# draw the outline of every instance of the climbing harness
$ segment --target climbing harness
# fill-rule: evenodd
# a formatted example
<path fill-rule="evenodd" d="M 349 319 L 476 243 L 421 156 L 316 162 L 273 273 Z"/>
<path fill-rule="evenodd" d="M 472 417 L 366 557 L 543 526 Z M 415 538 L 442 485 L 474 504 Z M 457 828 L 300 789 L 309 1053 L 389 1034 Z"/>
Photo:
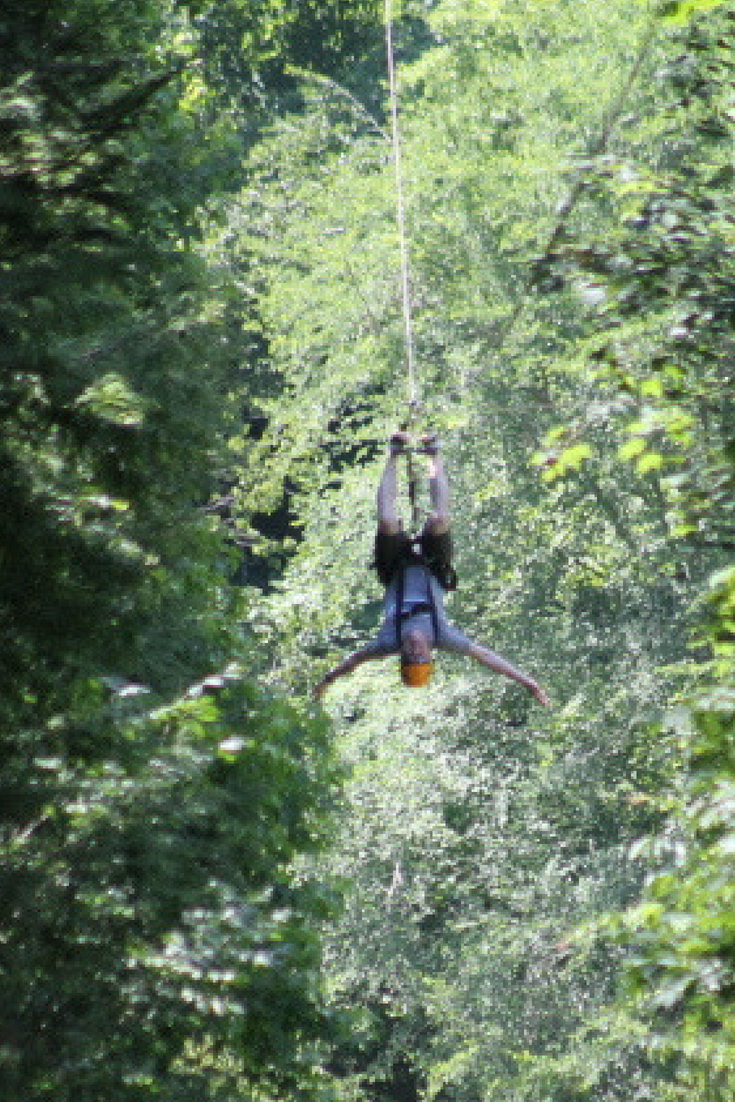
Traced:
<path fill-rule="evenodd" d="M 416 603 L 404 612 L 403 607 L 405 588 L 405 575 L 406 569 L 413 564 L 409 561 L 401 566 L 398 573 L 395 603 L 396 615 L 395 621 L 396 627 L 396 646 L 400 650 L 402 642 L 402 626 L 415 615 L 426 612 L 430 613 L 434 636 L 434 640 L 438 642 L 440 633 L 438 615 L 431 587 L 430 576 L 426 573 L 426 600 Z"/>
<path fill-rule="evenodd" d="M 418 477 L 411 450 L 406 452 L 407 476 L 409 505 L 411 512 L 411 530 L 413 534 L 413 540 L 417 539 L 421 523 L 420 509 L 418 495 Z"/>

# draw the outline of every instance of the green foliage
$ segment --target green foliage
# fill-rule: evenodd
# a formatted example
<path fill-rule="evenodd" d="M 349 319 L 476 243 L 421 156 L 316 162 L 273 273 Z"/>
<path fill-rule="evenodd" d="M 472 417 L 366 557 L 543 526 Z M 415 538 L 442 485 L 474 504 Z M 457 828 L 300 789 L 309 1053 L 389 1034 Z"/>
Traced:
<path fill-rule="evenodd" d="M 2 976 L 0 1094 L 9 1100 L 251 1097 L 253 1091 L 296 1094 L 310 1078 L 314 1045 L 327 1029 L 319 991 L 317 930 L 329 904 L 328 893 L 293 861 L 321 846 L 336 779 L 322 719 L 253 686 L 241 622 L 247 603 L 228 581 L 236 560 L 210 497 L 227 479 L 237 415 L 246 398 L 227 342 L 232 285 L 204 252 L 198 218 L 211 186 L 225 187 L 236 129 L 224 110 L 212 123 L 215 100 L 191 60 L 197 46 L 188 8 L 150 0 L 48 2 L 6 5 L 0 18 L 0 235 L 4 294 L 0 306 L 0 634 L 2 797 L 0 844 L 0 969 Z"/>
<path fill-rule="evenodd" d="M 451 612 L 462 626 L 534 672 L 551 689 L 555 711 L 540 718 L 516 691 L 444 661 L 429 696 L 406 699 L 392 669 L 364 668 L 330 697 L 343 752 L 352 765 L 340 844 L 328 864 L 353 887 L 327 945 L 334 1004 L 354 1012 L 353 1030 L 330 1060 L 340 1100 L 433 1096 L 443 1101 L 729 1097 L 728 809 L 732 618 L 731 574 L 717 574 L 732 546 L 730 191 L 730 14 L 676 9 L 682 31 L 639 4 L 435 4 L 422 31 L 402 25 L 401 118 L 409 218 L 413 313 L 425 417 L 443 434 L 453 485 L 460 585 Z M 257 262 L 259 279 L 251 284 L 252 326 L 261 333 L 265 432 L 252 440 L 239 494 L 250 517 L 288 497 L 294 523 L 285 574 L 257 606 L 260 628 L 283 640 L 271 680 L 304 688 L 342 652 L 368 639 L 378 615 L 378 588 L 367 578 L 378 443 L 401 417 L 405 385 L 390 156 L 379 112 L 309 81 L 298 118 L 283 116 L 251 154 L 249 183 L 232 209 L 234 268 Z M 639 990 L 615 1001 L 626 956 Z"/>
<path fill-rule="evenodd" d="M 700 12 L 720 6 L 724 0 L 676 0 L 676 2 L 662 4 L 661 14 L 669 21 L 675 24 L 683 23 Z"/>
<path fill-rule="evenodd" d="M 231 0 L 227 4 L 206 3 L 195 22 L 201 40 L 202 56 L 209 85 L 227 101 L 236 105 L 242 133 L 251 136 L 287 104 L 292 110 L 298 99 L 298 81 L 293 72 L 294 67 L 353 87 L 359 80 L 362 58 L 381 47 L 383 31 L 383 0 L 310 0 L 296 4 L 275 0 L 261 0 L 257 3 L 241 0 Z"/>
<path fill-rule="evenodd" d="M 667 503 L 668 542 L 679 549 L 697 547 L 720 553 L 732 551 L 732 437 L 731 308 L 733 281 L 731 238 L 731 125 L 726 105 L 731 81 L 732 13 L 721 13 L 691 24 L 680 36 L 677 56 L 665 69 L 669 133 L 657 165 L 627 157 L 605 163 L 595 182 L 618 218 L 602 239 L 570 243 L 565 253 L 583 271 L 596 273 L 602 303 L 592 324 L 599 336 L 592 355 L 601 384 L 623 397 L 631 412 L 617 429 L 626 439 L 619 455 L 643 473 L 654 472 Z M 663 1097 L 725 1099 L 732 1094 L 732 922 L 730 830 L 731 815 L 733 704 L 732 663 L 732 568 L 716 569 L 701 587 L 697 605 L 699 664 L 693 664 L 668 722 L 688 766 L 664 830 L 647 848 L 659 868 L 651 877 L 642 903 L 623 917 L 621 939 L 632 952 L 629 974 L 649 1053 L 661 1067 L 677 1068 L 676 1080 Z"/>
<path fill-rule="evenodd" d="M 206 388 L 192 381 L 192 370 L 203 354 L 209 332 L 201 309 L 201 274 L 194 259 L 170 241 L 176 216 L 174 202 L 156 203 L 155 157 L 145 159 L 128 133 L 132 124 L 156 126 L 148 101 L 171 77 L 171 73 L 144 74 L 132 83 L 125 67 L 125 11 L 109 42 L 90 26 L 95 14 L 83 4 L 72 32 L 59 26 L 50 7 L 36 23 L 29 12 L 12 26 L 26 51 L 57 58 L 52 66 L 24 72 L 22 50 L 17 51 L 4 94 L 3 259 L 7 290 L 3 308 L 3 528 L 10 537 L 3 548 L 3 595 L 6 613 L 2 651 L 5 708 L 21 708 L 29 690 L 20 674 L 32 653 L 35 670 L 46 665 L 48 679 L 89 668 L 104 645 L 113 664 L 130 651 L 130 635 L 144 613 L 136 594 L 158 589 L 167 569 L 211 543 L 207 520 L 182 522 L 192 502 L 206 493 L 226 389 L 225 379 Z M 197 418 L 180 416 L 174 399 L 187 400 L 200 411 Z M 157 26 L 151 10 L 138 33 Z M 170 141 L 171 160 L 183 150 Z M 160 473 L 151 483 L 151 466 Z"/>
<path fill-rule="evenodd" d="M 449 612 L 468 631 L 533 673 L 551 692 L 555 708 L 542 714 L 521 690 L 457 659 L 442 659 L 430 690 L 406 695 L 393 664 L 364 667 L 329 696 L 332 725 L 302 700 L 323 669 L 375 631 L 380 589 L 367 574 L 381 442 L 404 414 L 406 381 L 380 4 L 74 2 L 16 5 L 0 16 L 0 239 L 2 246 L 0 647 L 3 780 L 0 916 L 4 999 L 0 1080 L 7 1098 L 274 1099 L 599 1102 L 732 1096 L 733 580 L 731 14 L 719 4 L 504 0 L 395 6 L 413 311 L 424 419 L 440 431 L 452 480 L 459 586 Z M 271 582 L 263 594 L 229 584 L 243 541 L 261 560 Z M 326 828 L 339 779 L 331 742 L 348 772 L 337 838 Z M 344 910 L 333 910 L 333 883 L 345 885 Z M 327 952 L 321 973 L 316 928 L 322 924 Z"/>
<path fill-rule="evenodd" d="M 245 683 L 237 669 L 193 685 L 186 695 L 151 710 L 141 686 L 121 685 L 106 694 L 108 719 L 130 748 L 95 771 L 81 771 L 60 754 L 35 760 L 35 775 L 45 783 L 36 819 L 9 834 L 3 861 L 4 986 L 5 994 L 3 1095 L 8 1098 L 99 1096 L 125 1098 L 214 1096 L 217 1079 L 198 1056 L 202 1049 L 232 1056 L 231 1085 L 270 1081 L 276 1089 L 294 1089 L 300 1081 L 303 1044 L 324 1034 L 324 1022 L 313 1003 L 313 972 L 319 960 L 312 922 L 325 916 L 330 900 L 315 882 L 298 885 L 288 870 L 293 855 L 319 846 L 323 804 L 334 778 L 320 762 L 326 728 Z"/>
<path fill-rule="evenodd" d="M 569 173 L 589 171 L 589 152 L 620 101 L 620 74 L 634 59 L 647 78 L 667 58 L 664 46 L 651 42 L 648 14 L 635 5 L 509 5 L 436 5 L 429 18 L 433 37 L 402 41 L 415 60 L 401 69 L 401 115 L 409 217 L 413 307 L 424 416 L 441 432 L 452 480 L 460 586 L 450 612 L 464 628 L 529 670 L 551 689 L 555 711 L 540 717 L 521 692 L 443 658 L 432 692 L 407 699 L 392 668 L 364 667 L 330 697 L 342 749 L 352 767 L 341 839 L 327 866 L 351 885 L 342 919 L 329 932 L 327 965 L 334 1004 L 355 1015 L 353 1029 L 330 1060 L 340 1100 L 433 1096 L 439 1099 L 624 1099 L 667 1076 L 652 1072 L 641 1025 L 626 1011 L 605 1010 L 616 988 L 621 951 L 607 935 L 577 945 L 571 932 L 638 897 L 646 865 L 627 856 L 632 840 L 657 828 L 684 767 L 684 750 L 660 720 L 679 665 L 691 676 L 687 605 L 708 565 L 701 548 L 670 551 L 664 495 L 650 467 L 620 479 L 617 430 L 633 420 L 630 405 L 588 368 L 587 273 L 529 299 L 529 271 L 544 249 L 569 191 Z M 302 115 L 281 118 L 249 157 L 250 179 L 231 212 L 236 267 L 257 262 L 259 277 L 252 285 L 252 324 L 262 332 L 265 432 L 250 442 L 240 499 L 251 517 L 279 503 L 285 488 L 295 524 L 286 571 L 257 607 L 262 629 L 283 641 L 270 678 L 305 690 L 338 655 L 370 638 L 378 615 L 378 588 L 364 573 L 370 558 L 378 446 L 404 410 L 405 382 L 390 149 L 378 115 L 309 82 Z M 645 114 L 654 96 L 644 83 L 629 93 L 628 145 L 649 155 L 669 124 Z M 569 212 L 566 234 L 603 236 L 612 229 L 611 203 L 584 189 Z M 546 433 L 565 425 L 538 457 L 549 477 L 541 481 L 531 461 Z M 687 430 L 670 415 L 671 435 Z"/>

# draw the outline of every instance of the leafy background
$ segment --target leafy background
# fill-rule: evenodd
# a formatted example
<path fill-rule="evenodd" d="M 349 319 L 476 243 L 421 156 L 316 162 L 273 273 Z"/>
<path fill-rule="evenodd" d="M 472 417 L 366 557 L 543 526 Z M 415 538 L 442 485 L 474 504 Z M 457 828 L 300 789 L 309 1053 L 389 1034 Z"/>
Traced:
<path fill-rule="evenodd" d="M 0 18 L 0 231 L 2 246 L 0 633 L 2 773 L 0 1083 L 8 1100 L 55 1098 L 486 1102 L 731 1099 L 733 1087 L 733 641 L 735 637 L 733 371 L 732 6 L 709 2 L 446 0 L 400 5 L 395 27 L 421 419 L 439 431 L 452 481 L 459 587 L 451 602 L 453 620 L 540 679 L 554 700 L 551 710 L 459 658 L 442 659 L 430 690 L 407 695 L 391 662 L 363 667 L 316 706 L 309 690 L 328 667 L 375 632 L 381 595 L 370 569 L 375 486 L 389 434 L 407 407 L 381 5 L 69 0 L 9 5 Z"/>

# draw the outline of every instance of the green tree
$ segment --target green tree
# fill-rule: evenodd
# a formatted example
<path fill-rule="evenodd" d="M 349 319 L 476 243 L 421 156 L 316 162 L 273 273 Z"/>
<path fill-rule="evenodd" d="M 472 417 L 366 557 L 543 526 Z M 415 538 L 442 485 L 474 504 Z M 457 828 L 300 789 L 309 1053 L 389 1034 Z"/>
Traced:
<path fill-rule="evenodd" d="M 679 789 L 664 830 L 648 844 L 658 874 L 651 877 L 643 902 L 621 920 L 632 955 L 631 976 L 650 1051 L 659 1062 L 678 1066 L 677 1082 L 664 1097 L 726 1099 L 732 1092 L 732 1051 L 730 847 L 732 687 L 732 519 L 733 475 L 731 337 L 732 266 L 731 123 L 727 101 L 731 81 L 732 13 L 726 11 L 701 18 L 681 30 L 664 73 L 668 132 L 657 163 L 644 165 L 632 156 L 606 165 L 594 180 L 618 219 L 605 239 L 571 243 L 564 252 L 569 274 L 594 270 L 603 301 L 593 327 L 589 356 L 607 393 L 629 408 L 617 427 L 621 459 L 654 478 L 667 506 L 667 544 L 683 563 L 696 548 L 713 571 L 697 588 L 692 628 L 697 660 L 688 662 L 665 722 L 683 763 Z M 695 6 L 674 5 L 679 21 Z"/>
<path fill-rule="evenodd" d="M 646 863 L 629 859 L 630 843 L 660 822 L 658 795 L 677 780 L 681 759 L 674 739 L 648 739 L 672 689 L 670 665 L 689 659 L 686 604 L 712 559 L 699 547 L 674 555 L 668 542 L 665 497 L 649 469 L 620 481 L 615 432 L 628 413 L 623 401 L 577 367 L 589 347 L 586 304 L 598 291 L 587 272 L 568 285 L 537 262 L 559 238 L 603 236 L 615 225 L 608 200 L 577 182 L 591 174 L 590 163 L 630 148 L 654 162 L 668 138 L 654 75 L 668 56 L 668 43 L 651 39 L 649 14 L 639 5 L 438 4 L 429 17 L 433 40 L 417 35 L 414 62 L 402 70 L 402 119 L 412 259 L 414 319 L 426 418 L 443 433 L 453 481 L 460 579 L 451 613 L 470 631 L 531 670 L 550 686 L 557 708 L 540 718 L 519 691 L 448 661 L 429 697 L 407 699 L 393 672 L 371 666 L 334 691 L 330 705 L 352 773 L 341 842 L 328 865 L 353 883 L 343 920 L 329 933 L 329 967 L 336 1005 L 366 1007 L 333 1063 L 342 1097 L 518 1098 L 619 1099 L 657 1083 L 635 1031 L 611 1013 L 603 1040 L 585 1031 L 614 994 L 621 951 L 603 938 L 577 948 L 570 931 L 638 897 Z M 310 83 L 305 90 L 307 112 L 280 119 L 251 155 L 249 184 L 233 207 L 235 265 L 258 267 L 251 314 L 263 337 L 265 433 L 252 441 L 240 492 L 251 512 L 275 507 L 286 489 L 299 536 L 280 582 L 256 605 L 263 626 L 282 641 L 270 679 L 306 690 L 324 666 L 369 636 L 378 617 L 378 588 L 368 580 L 378 449 L 406 407 L 390 145 L 381 118 Z M 553 425 L 567 425 L 547 445 L 540 443 Z M 536 451 L 548 479 L 541 479 L 530 458 Z"/>
<path fill-rule="evenodd" d="M 198 1099 L 251 1094 L 256 1087 L 296 1095 L 314 1061 L 310 1046 L 325 1032 L 314 931 L 328 900 L 318 881 L 294 870 L 294 858 L 321 845 L 336 777 L 322 720 L 255 687 L 247 675 L 249 646 L 240 624 L 247 601 L 229 582 L 235 564 L 230 539 L 209 499 L 229 475 L 231 440 L 245 396 L 232 370 L 227 304 L 234 292 L 200 241 L 199 209 L 230 157 L 235 127 L 226 116 L 207 128 L 213 160 L 201 153 L 213 97 L 191 60 L 197 43 L 188 8 L 164 2 L 45 1 L 6 5 L 0 18 L 0 234 L 4 293 L 0 307 L 0 635 L 2 792 L 0 1081 L 4 1098 Z"/>

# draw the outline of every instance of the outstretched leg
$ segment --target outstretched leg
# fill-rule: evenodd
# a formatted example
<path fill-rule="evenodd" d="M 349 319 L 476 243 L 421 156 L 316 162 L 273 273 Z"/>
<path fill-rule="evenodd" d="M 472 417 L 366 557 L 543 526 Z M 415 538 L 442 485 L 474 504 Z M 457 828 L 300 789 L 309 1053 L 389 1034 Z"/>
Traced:
<path fill-rule="evenodd" d="M 390 450 L 377 491 L 377 509 L 378 533 L 385 535 L 394 535 L 402 531 L 402 525 L 397 512 L 397 471 L 398 457 L 404 449 L 408 441 L 407 433 L 395 433 L 390 439 Z"/>
<path fill-rule="evenodd" d="M 439 445 L 434 435 L 422 437 L 422 450 L 428 455 L 428 472 L 431 512 L 424 525 L 424 534 L 440 535 L 449 532 L 451 520 L 450 513 L 450 493 L 448 480 L 439 451 Z"/>

